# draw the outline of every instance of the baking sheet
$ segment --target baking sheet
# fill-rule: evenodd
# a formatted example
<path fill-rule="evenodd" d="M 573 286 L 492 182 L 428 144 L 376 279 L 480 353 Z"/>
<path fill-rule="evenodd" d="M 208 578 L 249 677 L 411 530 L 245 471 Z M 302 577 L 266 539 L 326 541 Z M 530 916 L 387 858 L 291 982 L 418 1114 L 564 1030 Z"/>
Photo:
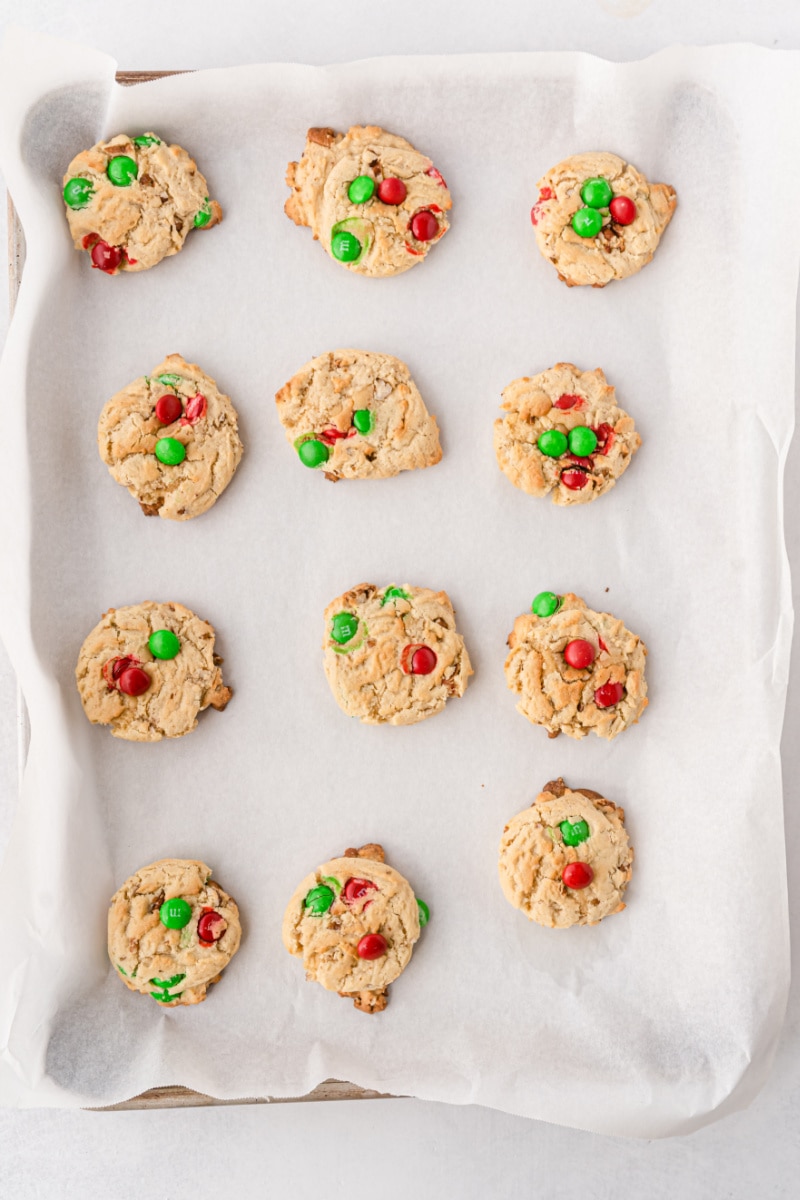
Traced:
<path fill-rule="evenodd" d="M 797 257 L 796 56 L 747 48 L 675 49 L 624 67 L 576 54 L 390 59 L 325 69 L 280 65 L 198 73 L 122 91 L 113 85 L 114 60 L 55 41 L 18 33 L 4 48 L 0 154 L 28 238 L 29 260 L 0 375 L 11 504 L 2 511 L 3 631 L 31 711 L 32 739 L 19 811 L 1 878 L 9 921 L 0 1018 L 5 1103 L 108 1104 L 151 1086 L 179 1082 L 219 1097 L 300 1095 L 328 1076 L 431 1099 L 474 1103 L 606 1132 L 656 1136 L 688 1129 L 748 1100 L 766 1076 L 789 982 L 779 748 L 792 615 L 781 522 L 781 472 L 791 428 Z M 442 169 L 454 198 L 453 229 L 422 267 L 391 281 L 360 280 L 339 269 L 282 214 L 284 165 L 300 153 L 308 125 L 377 122 L 406 135 Z M 477 672 L 464 698 L 418 727 L 374 730 L 346 720 L 329 695 L 320 664 L 321 611 L 333 595 L 362 580 L 443 586 L 451 595 Z M 176 350 L 202 365 L 235 399 L 246 456 L 229 491 L 208 515 L 184 526 L 145 520 L 96 456 L 96 415 L 110 393 Z M 71 676 L 81 640 L 107 606 L 174 597 L 214 622 L 235 698 L 224 714 L 208 713 L 190 738 L 150 747 L 123 744 L 85 722 Z M 391 352 L 406 361 L 442 429 L 442 464 L 386 481 L 335 486 L 298 469 L 275 416 L 272 394 L 311 355 L 348 344 Z M 303 873 L 347 845 L 378 838 L 434 914 L 385 1014 L 372 1021 L 305 980 L 279 942 L 283 906 Z M 154 271 L 109 281 L 71 250 L 57 193 L 64 162 L 100 136 L 149 128 L 197 154 L 226 221 Z M 640 725 L 612 743 L 551 741 L 517 715 L 501 669 L 512 619 L 543 589 L 572 590 L 621 617 L 648 642 L 651 706 Z M 645 441 L 630 471 L 612 494 L 586 510 L 562 511 L 514 491 L 495 466 L 490 434 L 503 385 L 561 359 L 604 368 Z M 557 773 L 623 803 L 638 858 L 626 912 L 598 927 L 559 933 L 530 926 L 503 901 L 495 875 L 501 825 Z M 139 866 L 165 854 L 203 857 L 242 906 L 246 938 L 219 986 L 199 1009 L 163 1011 L 121 989 L 104 956 L 105 911 L 113 887 Z M 653 263 L 635 278 L 601 291 L 564 288 L 537 252 L 527 215 L 542 171 L 570 153 L 608 147 L 678 189 L 679 209 Z"/>

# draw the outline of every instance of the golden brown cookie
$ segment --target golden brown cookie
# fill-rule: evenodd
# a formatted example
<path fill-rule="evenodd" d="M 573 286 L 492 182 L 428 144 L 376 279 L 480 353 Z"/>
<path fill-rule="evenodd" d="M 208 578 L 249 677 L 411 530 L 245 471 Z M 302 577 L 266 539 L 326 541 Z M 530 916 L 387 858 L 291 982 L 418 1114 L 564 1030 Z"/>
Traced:
<path fill-rule="evenodd" d="M 529 494 L 540 497 L 549 494 L 555 504 L 566 505 L 590 502 L 610 490 L 627 468 L 642 442 L 631 417 L 617 405 L 614 387 L 608 384 L 601 369 L 584 373 L 571 363 L 560 363 L 535 376 L 517 379 L 502 392 L 505 416 L 494 422 L 494 446 L 499 467 L 514 485 Z"/>
<path fill-rule="evenodd" d="M 163 859 L 136 872 L 120 887 L 111 900 L 108 918 L 108 952 L 112 963 L 129 989 L 151 996 L 166 1007 L 196 1004 L 205 999 L 208 986 L 218 981 L 221 973 L 239 947 L 241 935 L 238 906 L 211 878 L 211 868 L 197 860 Z"/>
<path fill-rule="evenodd" d="M 531 212 L 537 243 L 543 256 L 553 263 L 560 278 L 569 286 L 589 285 L 601 288 L 614 279 L 623 279 L 637 272 L 651 260 L 677 205 L 675 190 L 667 184 L 652 184 L 630 164 L 612 153 L 593 152 L 571 156 L 547 172 L 538 183 L 539 197 Z"/>
<path fill-rule="evenodd" d="M 410 962 L 413 948 L 430 916 L 426 903 L 417 900 L 407 880 L 384 862 L 384 849 L 378 844 L 370 843 L 358 849 L 348 849 L 342 857 L 330 860 L 305 877 L 294 893 L 285 912 L 282 931 L 284 945 L 291 954 L 302 958 L 308 979 L 353 1000 L 356 1009 L 372 1014 L 386 1008 L 388 987 Z"/>
<path fill-rule="evenodd" d="M 171 354 L 148 375 L 142 376 L 112 397 L 103 408 L 98 425 L 98 449 L 113 478 L 128 489 L 145 514 L 183 522 L 208 511 L 228 485 L 242 457 L 237 414 L 229 397 L 218 390 L 216 382 L 196 365 L 187 363 L 179 354 Z"/>
<path fill-rule="evenodd" d="M 289 164 L 285 182 L 293 190 L 285 206 L 286 214 L 298 225 L 310 227 L 329 255 L 349 270 L 370 277 L 394 276 L 421 262 L 435 242 L 439 241 L 449 227 L 448 213 L 453 203 L 444 180 L 428 158 L 418 152 L 409 142 L 376 126 L 354 126 L 344 135 L 327 128 L 310 128 L 302 159 Z"/>
<path fill-rule="evenodd" d="M 391 355 L 348 349 L 329 352 L 311 360 L 276 394 L 276 405 L 287 436 L 305 467 L 320 469 L 327 479 L 386 478 L 407 470 L 435 465 L 442 458 L 436 419 L 430 415 L 406 365 Z"/>
<path fill-rule="evenodd" d="M 232 695 L 231 689 L 223 685 L 220 667 L 222 660 L 215 652 L 215 632 L 212 626 L 178 603 L 149 602 L 108 611 L 82 644 L 76 669 L 76 681 L 86 715 L 92 723 L 110 725 L 113 736 L 132 741 L 151 742 L 183 736 L 196 728 L 198 713 L 210 706 L 223 710 Z"/>
<path fill-rule="evenodd" d="M 181 250 L 190 229 L 209 229 L 222 220 L 222 209 L 216 201 L 209 201 L 207 182 L 188 153 L 178 145 L 168 145 L 150 131 L 132 139 L 123 133 L 78 154 L 71 162 L 63 179 L 63 194 L 70 231 L 76 248 L 89 252 L 92 266 L 110 274 L 145 270 Z"/>
<path fill-rule="evenodd" d="M 334 599 L 325 610 L 324 667 L 333 695 L 344 712 L 368 724 L 410 725 L 440 712 L 450 697 L 463 695 L 472 671 L 464 640 L 457 631 L 453 607 L 446 593 L 417 587 L 389 585 L 383 588 L 365 583 Z"/>
<path fill-rule="evenodd" d="M 563 732 L 577 740 L 592 732 L 609 740 L 637 722 L 648 703 L 645 675 L 646 645 L 613 616 L 590 609 L 581 598 L 569 593 L 559 596 L 549 591 L 536 595 L 530 612 L 518 616 L 508 640 L 509 652 L 505 664 L 506 685 L 518 696 L 517 708 L 531 723 L 544 726 L 552 738 Z"/>
<path fill-rule="evenodd" d="M 532 920 L 551 928 L 596 924 L 604 918 L 625 908 L 623 897 L 630 878 L 633 853 L 624 827 L 624 810 L 591 789 L 569 789 L 561 778 L 546 785 L 531 806 L 513 818 L 505 827 L 500 846 L 499 869 L 500 885 L 507 900 Z"/>

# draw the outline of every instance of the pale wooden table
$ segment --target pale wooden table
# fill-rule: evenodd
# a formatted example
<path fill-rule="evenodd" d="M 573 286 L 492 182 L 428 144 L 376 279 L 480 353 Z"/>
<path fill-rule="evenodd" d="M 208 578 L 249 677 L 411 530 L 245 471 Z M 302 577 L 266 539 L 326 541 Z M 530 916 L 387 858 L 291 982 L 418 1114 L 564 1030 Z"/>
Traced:
<path fill-rule="evenodd" d="M 343 1081 L 328 1078 L 305 1096 L 292 1098 L 259 1097 L 228 1101 L 219 1100 L 177 1085 L 153 1088 L 127 1101 L 91 1111 L 110 1111 L 175 1107 L 180 1108 L 245 1104 L 290 1103 L 362 1099 L 396 1098 Z M 8 206 L 9 311 L 13 314 L 21 280 L 25 257 L 25 242 L 22 228 L 9 194 Z M 116 73 L 116 81 L 122 85 L 129 86 L 183 72 L 173 71 L 122 71 Z"/>

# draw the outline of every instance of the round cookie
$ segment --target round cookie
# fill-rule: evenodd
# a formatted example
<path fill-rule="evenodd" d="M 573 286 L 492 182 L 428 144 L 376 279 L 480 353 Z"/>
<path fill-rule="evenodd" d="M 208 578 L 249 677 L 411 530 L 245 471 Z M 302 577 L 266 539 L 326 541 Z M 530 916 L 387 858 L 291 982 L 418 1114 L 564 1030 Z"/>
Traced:
<path fill-rule="evenodd" d="M 642 442 L 631 417 L 616 404 L 614 386 L 608 385 L 602 369 L 584 373 L 571 363 L 560 363 L 536 376 L 519 378 L 504 388 L 502 406 L 506 415 L 494 422 L 494 446 L 499 467 L 514 485 L 529 494 L 541 497 L 549 493 L 553 502 L 562 506 L 590 502 L 610 490 L 626 469 Z"/>
<path fill-rule="evenodd" d="M 441 711 L 450 697 L 463 695 L 472 669 L 463 639 L 457 632 L 453 607 L 446 593 L 405 585 L 401 588 L 393 584 L 381 589 L 371 584 L 363 584 L 334 599 L 325 610 L 324 669 L 335 699 L 346 714 L 367 723 L 401 725 L 416 723 Z"/>
<path fill-rule="evenodd" d="M 228 396 L 219 391 L 215 382 L 196 365 L 188 363 L 178 354 L 171 354 L 148 375 L 140 377 L 112 397 L 103 408 L 98 427 L 98 449 L 113 478 L 128 489 L 146 515 L 156 515 L 169 520 L 188 520 L 207 511 L 228 485 L 242 457 L 237 414 Z"/>
<path fill-rule="evenodd" d="M 215 632 L 212 626 L 178 603 L 149 602 L 108 611 L 82 644 L 76 669 L 77 685 L 86 715 L 92 723 L 109 725 L 114 736 L 130 741 L 151 742 L 183 736 L 196 728 L 198 713 L 210 706 L 222 711 L 232 696 L 231 689 L 223 685 L 220 666 L 222 659 L 214 653 Z"/>
<path fill-rule="evenodd" d="M 368 1014 L 384 1010 L 388 1001 L 387 988 L 408 965 L 422 925 L 427 924 L 430 912 L 424 902 L 418 901 L 407 880 L 384 862 L 383 847 L 372 843 L 357 849 L 348 849 L 343 856 L 325 863 L 303 880 L 291 898 L 284 915 L 282 933 L 284 946 L 291 954 L 302 958 L 307 978 L 340 995 L 352 998 L 356 1008 Z"/>
<path fill-rule="evenodd" d="M 386 478 L 405 470 L 428 467 L 441 461 L 441 450 L 436 419 L 430 415 L 406 365 L 390 355 L 347 349 L 320 355 L 305 365 L 276 395 L 278 413 L 288 438 L 304 466 L 321 469 L 327 479 Z"/>
<path fill-rule="evenodd" d="M 551 738 L 562 732 L 573 738 L 582 738 L 590 732 L 609 740 L 637 722 L 648 703 L 645 675 L 646 646 L 615 617 L 592 610 L 577 595 L 542 592 L 534 599 L 531 612 L 518 616 L 507 642 L 510 649 L 504 666 L 507 685 L 518 697 L 517 709 L 533 724 L 545 726 Z"/>
<path fill-rule="evenodd" d="M 531 806 L 513 818 L 505 827 L 500 846 L 499 873 L 501 888 L 510 904 L 541 925 L 554 928 L 596 924 L 604 918 L 625 908 L 622 898 L 630 878 L 633 853 L 625 828 L 623 809 L 589 789 L 568 789 L 561 778 L 546 785 Z"/>
<path fill-rule="evenodd" d="M 76 249 L 88 251 L 92 265 L 108 274 L 145 270 L 181 250 L 190 229 L 208 229 L 222 221 L 222 209 L 216 201 L 209 201 L 207 182 L 188 153 L 178 145 L 168 145 L 150 131 L 132 139 L 123 134 L 97 144 L 73 158 L 63 179 L 63 196 L 70 230 Z"/>
<path fill-rule="evenodd" d="M 196 1004 L 205 999 L 208 986 L 216 981 L 239 947 L 241 935 L 238 906 L 211 878 L 211 868 L 197 860 L 163 859 L 136 872 L 120 887 L 111 900 L 108 918 L 108 951 L 111 962 L 128 988 L 152 997 L 166 1007 Z"/>
<path fill-rule="evenodd" d="M 444 179 L 429 160 L 404 139 L 375 126 L 354 126 L 344 135 L 327 128 L 310 128 L 302 159 L 289 164 L 285 181 L 292 190 L 284 211 L 297 225 L 310 227 L 329 255 L 350 271 L 373 278 L 399 274 L 422 261 L 433 245 L 450 227 L 447 214 L 453 204 Z"/>
<path fill-rule="evenodd" d="M 594 152 L 571 156 L 547 172 L 539 182 L 539 198 L 532 208 L 531 218 L 540 252 L 555 266 L 559 276 L 568 286 L 589 285 L 600 288 L 613 280 L 627 278 L 650 262 L 677 204 L 675 190 L 667 184 L 652 184 L 630 164 L 612 153 Z"/>

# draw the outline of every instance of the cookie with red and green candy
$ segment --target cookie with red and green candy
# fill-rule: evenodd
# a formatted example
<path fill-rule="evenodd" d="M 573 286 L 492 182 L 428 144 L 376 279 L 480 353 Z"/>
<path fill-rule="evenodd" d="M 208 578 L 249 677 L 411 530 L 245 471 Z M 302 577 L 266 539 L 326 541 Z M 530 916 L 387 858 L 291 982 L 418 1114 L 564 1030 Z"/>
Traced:
<path fill-rule="evenodd" d="M 230 398 L 219 390 L 214 380 L 194 364 L 187 363 L 178 353 L 167 356 L 149 375 L 141 376 L 112 397 L 103 408 L 98 425 L 98 449 L 114 480 L 126 487 L 146 515 L 181 521 L 206 513 L 227 487 L 242 457 L 243 449 L 238 430 L 238 416 Z"/>
<path fill-rule="evenodd" d="M 424 901 L 417 899 L 407 879 L 386 863 L 382 845 L 369 842 L 358 849 L 348 848 L 341 857 L 330 860 L 305 877 L 295 891 L 285 911 L 282 929 L 283 944 L 291 955 L 302 958 L 307 979 L 352 1000 L 357 1010 L 371 1014 L 384 1010 L 388 1000 L 388 988 L 408 965 L 422 928 L 429 922 L 430 910 Z"/>
<path fill-rule="evenodd" d="M 645 670 L 647 646 L 616 617 L 591 609 L 580 597 L 570 593 L 560 595 L 549 591 L 539 593 L 534 599 L 530 611 L 519 616 L 508 639 L 509 652 L 504 665 L 507 686 L 518 697 L 517 710 L 533 724 L 543 726 L 552 739 L 562 732 L 573 738 L 581 739 L 591 732 L 605 739 L 612 739 L 638 721 L 648 703 Z"/>
<path fill-rule="evenodd" d="M 196 729 L 198 714 L 210 706 L 223 711 L 233 691 L 222 683 L 221 658 L 215 651 L 215 628 L 179 603 L 147 601 L 140 604 L 108 610 L 82 644 L 76 669 L 76 682 L 86 716 L 94 724 L 108 725 L 114 736 L 128 741 L 151 742 L 183 736 Z"/>
<path fill-rule="evenodd" d="M 404 471 L 438 464 L 442 456 L 437 422 L 427 409 L 406 365 L 392 355 L 344 348 L 318 356 L 302 367 L 275 396 L 278 413 L 287 437 L 305 468 L 319 469 L 328 480 L 390 477 Z"/>
<path fill-rule="evenodd" d="M 178 145 L 168 144 L 151 131 L 132 138 L 122 133 L 74 156 L 64 176 L 62 193 L 69 227 L 76 249 L 88 252 L 92 266 L 108 274 L 145 270 L 181 250 L 191 229 L 209 229 L 222 220 L 222 210 L 218 202 L 209 200 L 208 185 L 190 155 Z"/>
<path fill-rule="evenodd" d="M 299 226 L 309 226 L 329 255 L 350 271 L 373 278 L 399 274 L 420 263 L 448 228 L 452 200 L 444 179 L 428 157 L 417 151 L 408 141 L 376 126 L 353 126 L 344 135 L 329 128 L 310 128 L 302 158 L 288 165 L 286 182 L 293 192 L 285 204 L 285 213 Z"/>
<path fill-rule="evenodd" d="M 126 987 L 152 997 L 165 1008 L 195 1004 L 205 1000 L 208 987 L 219 980 L 221 973 L 240 946 L 241 930 L 238 905 L 212 878 L 212 869 L 199 860 L 163 859 L 139 870 L 124 883 L 111 899 L 108 917 L 108 954 Z"/>
<path fill-rule="evenodd" d="M 592 789 L 580 788 L 570 789 L 561 777 L 546 784 L 532 805 L 515 816 L 504 828 L 499 855 L 499 880 L 506 900 L 531 920 L 549 928 L 565 928 L 577 925 L 592 925 L 625 908 L 623 896 L 630 879 L 634 854 L 624 826 L 624 810 Z"/>
<path fill-rule="evenodd" d="M 494 446 L 499 467 L 514 485 L 534 497 L 550 495 L 554 504 L 567 505 L 590 502 L 610 490 L 625 471 L 642 442 L 632 419 L 616 402 L 614 386 L 609 385 L 602 370 L 582 371 L 572 363 L 559 363 L 538 375 L 517 379 L 502 391 L 504 416 L 494 422 Z"/>
<path fill-rule="evenodd" d="M 662 183 L 651 184 L 634 166 L 616 155 L 604 151 L 571 156 L 547 172 L 538 183 L 539 196 L 531 211 L 537 244 L 543 256 L 554 264 L 560 279 L 568 285 L 602 287 L 614 280 L 629 277 L 650 262 L 676 207 L 677 200 L 674 188 Z"/>
<path fill-rule="evenodd" d="M 454 609 L 446 592 L 411 586 L 362 584 L 337 597 L 327 607 L 324 615 L 323 666 L 333 695 L 343 712 L 368 724 L 410 725 L 442 711 L 449 698 L 462 696 L 473 672 L 463 637 L 457 632 Z"/>

